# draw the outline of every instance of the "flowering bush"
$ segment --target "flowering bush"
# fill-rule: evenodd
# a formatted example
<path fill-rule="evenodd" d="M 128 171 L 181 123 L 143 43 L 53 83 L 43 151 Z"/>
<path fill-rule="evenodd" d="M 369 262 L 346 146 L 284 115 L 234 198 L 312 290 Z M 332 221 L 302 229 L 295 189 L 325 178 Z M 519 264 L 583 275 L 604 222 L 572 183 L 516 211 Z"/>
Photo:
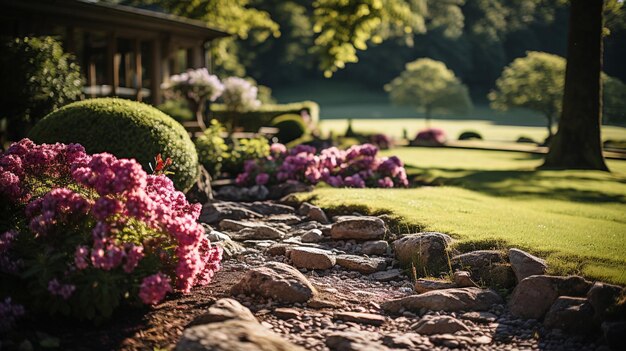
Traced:
<path fill-rule="evenodd" d="M 223 101 L 228 111 L 244 112 L 256 109 L 261 106 L 261 101 L 257 99 L 258 92 L 258 88 L 243 78 L 235 77 L 230 77 L 223 80 L 224 88 L 222 96 Z"/>
<path fill-rule="evenodd" d="M 199 204 L 188 204 L 183 193 L 175 190 L 172 181 L 163 175 L 148 175 L 136 161 L 118 158 L 106 153 L 88 155 L 80 144 L 36 144 L 25 138 L 0 155 L 0 199 L 10 207 L 0 215 L 0 278 L 12 297 L 29 309 L 45 309 L 52 313 L 59 312 L 89 319 L 108 317 L 121 302 L 132 304 L 156 304 L 170 291 L 189 292 L 193 286 L 207 284 L 220 267 L 221 249 L 210 244 L 202 226 L 196 222 L 201 209 Z"/>
<path fill-rule="evenodd" d="M 335 147 L 324 149 L 317 155 L 315 148 L 307 145 L 299 145 L 289 151 L 281 144 L 273 144 L 270 149 L 270 156 L 254 160 L 247 160 L 244 166 L 244 172 L 238 175 L 236 183 L 243 186 L 255 184 L 262 185 L 292 181 L 299 181 L 311 184 L 324 182 L 334 187 L 352 187 L 356 188 L 373 187 L 408 187 L 408 179 L 402 162 L 395 156 L 381 158 L 377 157 L 378 148 L 372 144 L 355 145 L 346 150 L 341 150 Z"/>
<path fill-rule="evenodd" d="M 392 138 L 385 134 L 373 134 L 368 137 L 370 143 L 378 147 L 379 149 L 384 150 L 392 148 L 394 144 Z"/>
<path fill-rule="evenodd" d="M 447 135 L 443 129 L 435 128 L 428 128 L 423 130 L 419 131 L 415 138 L 414 143 L 418 145 L 437 146 L 445 144 L 447 140 Z"/>

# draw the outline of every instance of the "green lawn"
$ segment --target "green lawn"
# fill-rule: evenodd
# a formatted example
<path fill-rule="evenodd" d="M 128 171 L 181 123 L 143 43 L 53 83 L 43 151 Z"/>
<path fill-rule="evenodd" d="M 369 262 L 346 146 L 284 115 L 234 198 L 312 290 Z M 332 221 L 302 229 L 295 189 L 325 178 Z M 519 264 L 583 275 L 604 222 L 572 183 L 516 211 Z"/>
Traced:
<path fill-rule="evenodd" d="M 355 207 L 375 213 L 390 213 L 402 219 L 406 231 L 411 227 L 426 231 L 442 231 L 458 239 L 458 249 L 520 247 L 547 258 L 552 274 L 578 273 L 588 277 L 626 285 L 626 161 L 609 161 L 612 174 L 588 171 L 533 171 L 542 162 L 538 156 L 521 153 L 454 149 L 401 148 L 386 152 L 401 157 L 412 175 L 444 186 L 427 186 L 411 189 L 341 189 L 319 188 L 311 194 L 302 196 L 325 208 Z"/>

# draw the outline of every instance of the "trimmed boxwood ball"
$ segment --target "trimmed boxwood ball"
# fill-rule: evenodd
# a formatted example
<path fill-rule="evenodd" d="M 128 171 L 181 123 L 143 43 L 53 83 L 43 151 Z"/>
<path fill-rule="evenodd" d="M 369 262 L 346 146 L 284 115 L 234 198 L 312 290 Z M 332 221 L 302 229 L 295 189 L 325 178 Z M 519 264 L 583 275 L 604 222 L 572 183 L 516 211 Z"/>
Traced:
<path fill-rule="evenodd" d="M 284 114 L 273 119 L 271 124 L 279 130 L 276 136 L 280 142 L 285 144 L 297 139 L 301 137 L 305 134 L 307 130 L 306 126 L 303 121 L 301 116 L 296 114 Z"/>
<path fill-rule="evenodd" d="M 135 158 L 149 174 L 151 162 L 154 167 L 154 157 L 161 152 L 163 158 L 170 157 L 174 163 L 170 169 L 174 174 L 170 175 L 177 189 L 184 191 L 189 189 L 196 179 L 198 160 L 194 144 L 181 124 L 154 107 L 138 102 L 115 98 L 96 98 L 73 103 L 51 113 L 37 123 L 28 136 L 36 143 L 78 143 L 84 146 L 88 153 L 108 152 L 120 158 Z"/>
<path fill-rule="evenodd" d="M 474 139 L 477 140 L 481 140 L 483 139 L 481 135 L 478 132 L 474 131 L 464 131 L 459 135 L 458 140 L 470 140 Z"/>

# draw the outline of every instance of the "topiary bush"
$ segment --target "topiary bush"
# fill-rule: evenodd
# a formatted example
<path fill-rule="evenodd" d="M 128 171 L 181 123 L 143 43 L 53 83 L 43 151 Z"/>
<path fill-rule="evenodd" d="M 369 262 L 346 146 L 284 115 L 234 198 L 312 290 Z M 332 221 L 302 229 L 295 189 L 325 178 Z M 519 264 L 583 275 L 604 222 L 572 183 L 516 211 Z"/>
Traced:
<path fill-rule="evenodd" d="M 37 143 L 80 143 L 90 153 L 108 152 L 120 158 L 134 158 L 143 166 L 144 170 L 150 170 L 150 164 L 154 162 L 154 158 L 158 153 L 173 160 L 171 177 L 177 189 L 184 191 L 188 190 L 196 180 L 198 159 L 194 145 L 184 128 L 177 122 L 154 107 L 138 102 L 114 98 L 97 98 L 70 104 L 48 115 L 34 126 L 29 137 Z"/>
<path fill-rule="evenodd" d="M 473 131 L 464 131 L 459 135 L 458 140 L 470 140 L 474 139 L 477 140 L 481 140 L 483 139 L 481 135 L 477 132 Z"/>
<path fill-rule="evenodd" d="M 25 133 L 24 128 L 30 124 L 34 123 L 55 109 L 80 98 L 83 81 L 79 66 L 75 63 L 72 55 L 64 53 L 60 43 L 51 37 L 30 37 L 14 39 L 0 44 L 0 85 L 2 89 L 0 96 L 0 105 L 3 109 L 0 113 L 0 118 L 7 117 L 12 125 L 11 130 Z"/>
<path fill-rule="evenodd" d="M 297 114 L 301 115 L 305 112 L 304 114 L 309 120 L 307 124 L 312 126 L 317 124 L 319 120 L 319 105 L 312 101 L 304 101 L 304 102 L 284 104 L 264 104 L 254 110 L 243 112 L 234 112 L 228 111 L 225 104 L 215 103 L 211 105 L 211 110 L 214 117 L 223 123 L 228 121 L 230 117 L 234 114 L 238 115 L 237 119 L 239 126 L 243 127 L 245 131 L 256 131 L 261 127 L 265 127 L 269 126 L 272 120 L 278 116 L 286 114 Z"/>
<path fill-rule="evenodd" d="M 304 123 L 301 116 L 296 114 L 286 114 L 277 117 L 273 119 L 271 125 L 279 130 L 276 136 L 280 142 L 286 144 L 292 141 L 302 137 L 307 131 L 306 125 Z"/>
<path fill-rule="evenodd" d="M 171 291 L 187 293 L 195 286 L 208 284 L 220 266 L 221 248 L 211 244 L 202 226 L 197 221 L 202 205 L 188 203 L 183 193 L 175 190 L 172 181 L 162 174 L 147 174 L 135 160 L 119 159 L 108 153 L 89 155 L 80 144 L 49 144 L 37 145 L 26 138 L 8 148 L 0 157 L 0 204 L 6 207 L 0 214 L 0 300 L 8 296 L 25 307 L 27 313 L 45 311 L 53 315 L 70 315 L 80 319 L 102 320 L 110 317 L 120 305 L 157 304 Z"/>

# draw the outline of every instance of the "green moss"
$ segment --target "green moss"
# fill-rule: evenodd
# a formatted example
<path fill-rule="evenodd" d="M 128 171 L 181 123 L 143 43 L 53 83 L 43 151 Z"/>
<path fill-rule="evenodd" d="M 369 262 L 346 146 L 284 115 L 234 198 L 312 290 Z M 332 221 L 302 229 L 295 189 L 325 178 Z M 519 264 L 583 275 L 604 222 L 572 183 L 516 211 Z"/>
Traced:
<path fill-rule="evenodd" d="M 149 163 L 154 164 L 154 157 L 160 153 L 165 157 L 169 157 L 174 161 L 171 169 L 174 173 L 171 177 L 178 190 L 188 190 L 194 182 L 197 174 L 197 155 L 194 145 L 182 125 L 155 108 L 142 103 L 114 98 L 99 98 L 73 103 L 51 113 L 35 125 L 29 136 L 35 143 L 81 143 L 89 153 L 108 152 L 120 158 L 134 158 L 150 173 Z"/>

